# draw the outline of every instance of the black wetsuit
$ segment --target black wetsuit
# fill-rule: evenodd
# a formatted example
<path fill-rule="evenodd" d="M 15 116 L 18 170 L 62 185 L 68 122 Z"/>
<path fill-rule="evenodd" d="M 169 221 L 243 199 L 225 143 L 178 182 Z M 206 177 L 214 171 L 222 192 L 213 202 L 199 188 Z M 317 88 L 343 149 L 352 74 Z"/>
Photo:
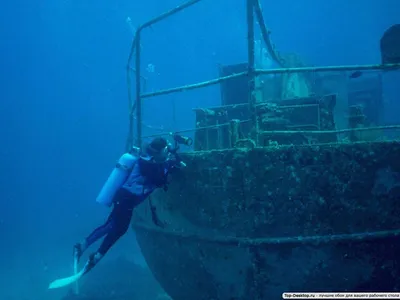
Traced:
<path fill-rule="evenodd" d="M 113 208 L 106 222 L 94 230 L 86 239 L 86 248 L 104 236 L 105 237 L 97 252 L 104 256 L 120 237 L 125 234 L 129 227 L 132 216 L 133 209 L 142 202 L 157 188 L 165 186 L 168 172 L 176 166 L 176 161 L 168 161 L 154 168 L 147 168 L 137 161 L 130 175 L 122 187 L 116 193 L 113 199 Z M 153 219 L 154 222 L 154 214 Z"/>
<path fill-rule="evenodd" d="M 107 252 L 115 243 L 121 236 L 125 234 L 129 226 L 132 216 L 133 208 L 142 202 L 139 198 L 132 194 L 127 190 L 123 188 L 120 188 L 114 197 L 114 203 L 113 208 L 106 222 L 102 225 L 95 229 L 86 239 L 87 247 L 88 247 L 95 242 L 104 236 L 105 236 L 103 241 L 98 250 L 101 255 L 105 255 Z"/>

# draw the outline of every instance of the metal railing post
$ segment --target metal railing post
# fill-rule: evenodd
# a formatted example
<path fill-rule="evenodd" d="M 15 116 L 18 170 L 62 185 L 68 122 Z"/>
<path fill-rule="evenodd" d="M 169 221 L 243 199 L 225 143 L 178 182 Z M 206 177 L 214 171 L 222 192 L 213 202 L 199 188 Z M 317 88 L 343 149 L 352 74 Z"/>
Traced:
<path fill-rule="evenodd" d="M 142 140 L 142 105 L 141 84 L 141 68 L 140 64 L 141 54 L 141 33 L 143 29 L 151 26 L 163 20 L 168 17 L 177 13 L 203 0 L 190 0 L 176 7 L 141 25 L 136 31 L 135 37 L 132 43 L 128 59 L 127 68 L 128 97 L 130 113 L 129 118 L 129 131 L 126 146 L 128 152 L 134 143 L 133 132 L 134 114 L 136 109 L 137 133 L 136 145 L 141 148 Z M 135 81 L 136 85 L 136 100 L 134 104 L 131 96 L 131 92 L 130 71 L 131 69 L 130 64 L 134 53 L 136 49 L 135 61 L 136 67 L 134 71 L 136 75 Z"/>
<path fill-rule="evenodd" d="M 248 62 L 248 101 L 250 114 L 250 118 L 252 121 L 252 127 L 254 128 L 253 137 L 255 139 L 256 145 L 258 144 L 257 137 L 257 118 L 255 108 L 255 99 L 254 95 L 255 85 L 255 40 L 254 7 L 254 0 L 247 0 L 247 10 L 246 8 L 247 16 L 247 24 L 248 28 L 247 35 Z"/>
<path fill-rule="evenodd" d="M 141 49 L 140 45 L 141 35 L 141 29 L 140 27 L 137 31 L 136 36 L 136 55 L 135 59 L 136 71 L 136 79 L 135 77 L 136 85 L 136 107 L 137 129 L 137 136 L 136 145 L 137 147 L 141 147 L 142 143 L 142 109 L 141 86 L 141 63 L 140 65 L 141 57 Z"/>
<path fill-rule="evenodd" d="M 270 33 L 265 23 L 260 4 L 260 0 L 246 0 L 246 11 L 248 28 L 247 33 L 248 66 L 246 71 L 206 81 L 188 85 L 145 93 L 145 81 L 143 88 L 141 85 L 141 79 L 145 79 L 141 74 L 141 67 L 140 63 L 141 57 L 141 33 L 144 28 L 147 28 L 203 0 L 189 0 L 184 3 L 164 13 L 140 26 L 137 30 L 131 46 L 127 66 L 128 102 L 129 100 L 129 132 L 127 142 L 127 151 L 134 145 L 141 146 L 143 137 L 142 129 L 143 125 L 142 118 L 142 100 L 147 98 L 202 88 L 213 85 L 236 78 L 248 76 L 248 107 L 250 114 L 250 120 L 246 120 L 246 123 L 251 121 L 253 130 L 250 137 L 254 139 L 255 144 L 259 146 L 258 138 L 266 132 L 259 132 L 259 124 L 257 116 L 257 105 L 255 95 L 255 80 L 257 76 L 271 74 L 307 73 L 341 71 L 383 71 L 388 72 L 400 69 L 400 63 L 390 64 L 357 65 L 310 67 L 303 67 L 289 68 L 285 66 L 285 60 L 276 50 L 269 37 Z M 271 56 L 282 68 L 272 69 L 255 69 L 255 19 L 259 23 L 263 39 Z M 135 73 L 135 82 L 136 86 L 135 97 L 135 101 L 133 101 L 132 80 L 130 72 Z M 135 114 L 136 112 L 137 136 L 136 141 L 134 141 L 134 132 Z M 136 67 L 135 69 L 130 66 L 135 53 L 135 59 Z"/>

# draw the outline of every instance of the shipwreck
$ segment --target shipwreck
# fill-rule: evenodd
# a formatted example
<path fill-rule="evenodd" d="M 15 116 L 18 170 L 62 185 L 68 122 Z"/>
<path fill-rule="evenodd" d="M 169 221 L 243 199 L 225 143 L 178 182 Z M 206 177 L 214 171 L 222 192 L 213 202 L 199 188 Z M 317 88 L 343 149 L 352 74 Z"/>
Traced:
<path fill-rule="evenodd" d="M 143 140 L 142 103 L 146 98 L 219 84 L 221 88 L 221 102 L 219 106 L 193 109 L 196 126 L 192 132 L 194 142 L 192 150 L 181 154 L 188 167 L 173 175 L 168 192 L 158 191 L 151 198 L 150 205 L 143 205 L 135 210 L 132 226 L 149 267 L 165 291 L 175 300 L 217 300 L 280 299 L 283 292 L 320 291 L 400 291 L 400 217 L 400 162 L 399 125 L 383 123 L 383 77 L 388 72 L 396 72 L 400 66 L 400 25 L 394 25 L 385 32 L 380 41 L 382 60 L 380 64 L 318 67 L 306 66 L 297 54 L 282 54 L 274 47 L 258 0 L 247 0 L 248 62 L 220 67 L 221 77 L 207 82 L 148 93 L 143 92 L 141 81 L 141 38 L 145 29 L 199 2 L 195 0 L 186 3 L 146 23 L 137 29 L 128 63 L 129 113 L 130 126 L 127 147 L 140 146 Z M 269 55 L 280 67 L 273 69 L 261 69 L 256 66 L 255 20 L 260 25 L 262 42 Z M 152 223 L 151 210 L 155 210 L 164 227 Z M 355 81 L 348 78 L 359 76 L 363 71 L 369 74 Z"/>

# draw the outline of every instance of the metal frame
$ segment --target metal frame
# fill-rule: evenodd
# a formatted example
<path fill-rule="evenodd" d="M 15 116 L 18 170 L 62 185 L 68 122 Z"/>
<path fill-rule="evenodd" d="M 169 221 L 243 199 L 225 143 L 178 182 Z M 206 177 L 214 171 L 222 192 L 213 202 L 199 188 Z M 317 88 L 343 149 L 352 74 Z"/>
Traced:
<path fill-rule="evenodd" d="M 215 85 L 233 78 L 248 76 L 249 88 L 248 103 L 252 118 L 252 122 L 256 124 L 255 104 L 253 94 L 255 88 L 254 84 L 254 80 L 257 75 L 266 74 L 303 73 L 341 71 L 374 70 L 392 70 L 400 68 L 400 64 L 347 65 L 343 66 L 306 67 L 296 68 L 289 68 L 284 60 L 275 49 L 269 37 L 270 31 L 266 28 L 260 5 L 259 0 L 244 0 L 247 2 L 246 11 L 248 29 L 247 31 L 248 71 L 207 81 L 158 91 L 149 93 L 142 93 L 141 82 L 142 78 L 140 60 L 141 62 L 141 38 L 142 30 L 151 26 L 203 0 L 190 0 L 174 8 L 143 24 L 137 28 L 129 56 L 127 66 L 127 75 L 129 110 L 129 130 L 126 148 L 129 149 L 134 145 L 134 115 L 136 110 L 136 121 L 137 133 L 136 144 L 139 148 L 142 143 L 142 99 L 179 92 Z M 255 69 L 254 36 L 254 25 L 256 19 L 260 27 L 262 36 L 270 55 L 281 68 L 277 69 Z M 135 101 L 133 101 L 131 72 L 135 72 L 135 83 L 136 87 L 135 96 Z M 130 67 L 135 53 L 135 69 Z"/>

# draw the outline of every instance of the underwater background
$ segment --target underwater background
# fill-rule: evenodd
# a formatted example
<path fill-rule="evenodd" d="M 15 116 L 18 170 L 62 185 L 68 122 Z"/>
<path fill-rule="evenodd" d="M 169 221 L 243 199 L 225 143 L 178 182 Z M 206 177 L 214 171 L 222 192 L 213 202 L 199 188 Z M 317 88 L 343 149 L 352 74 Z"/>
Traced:
<path fill-rule="evenodd" d="M 61 299 L 69 290 L 46 291 L 49 281 L 69 275 L 72 270 L 72 245 L 84 237 L 107 216 L 108 210 L 93 201 L 117 159 L 124 149 L 128 126 L 128 111 L 125 69 L 135 27 L 183 2 L 179 0 L 114 1 L 94 0 L 26 1 L 3 1 L 0 11 L 0 193 L 0 299 L 9 300 Z M 261 4 L 267 25 L 273 31 L 273 39 L 279 50 L 299 53 L 306 62 L 315 65 L 372 64 L 380 62 L 379 39 L 386 29 L 400 21 L 400 0 L 286 0 L 272 1 L 262 0 Z M 204 0 L 195 6 L 152 27 L 142 35 L 143 75 L 147 77 L 147 90 L 151 91 L 211 79 L 218 76 L 217 65 L 246 62 L 246 33 L 245 0 Z M 194 127 L 193 107 L 218 105 L 219 95 L 218 86 L 185 94 L 157 97 L 144 106 L 144 122 L 150 125 L 146 132 L 156 133 L 159 128 L 171 130 Z M 385 123 L 396 123 L 400 122 L 399 73 L 385 75 Z M 122 257 L 146 268 L 146 264 L 135 241 L 135 234 L 130 230 L 109 253 L 102 264 Z M 100 268 L 93 271 L 94 276 L 114 276 Z M 176 117 L 172 118 L 171 100 L 176 100 Z"/>

